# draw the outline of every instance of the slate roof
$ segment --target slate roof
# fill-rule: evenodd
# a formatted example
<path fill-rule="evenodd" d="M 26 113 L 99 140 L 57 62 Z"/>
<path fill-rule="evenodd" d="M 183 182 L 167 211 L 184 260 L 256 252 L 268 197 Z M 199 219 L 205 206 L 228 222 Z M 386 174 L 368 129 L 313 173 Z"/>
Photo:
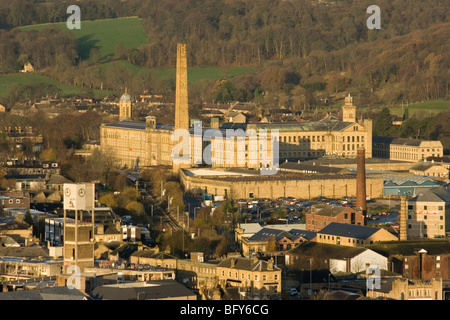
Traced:
<path fill-rule="evenodd" d="M 282 123 L 263 123 L 251 124 L 251 127 L 257 130 L 262 129 L 266 129 L 271 130 L 275 129 L 281 132 L 298 131 L 296 132 L 325 131 L 340 131 L 354 124 L 351 122 L 343 122 L 338 120 L 326 119 L 326 120 L 310 122 Z M 106 124 L 106 126 L 128 129 L 141 130 L 145 130 L 147 124 L 143 121 L 120 121 L 118 122 Z M 222 124 L 221 129 L 241 129 L 246 130 L 249 125 L 242 123 L 237 124 L 233 123 Z M 174 126 L 172 125 L 165 125 L 157 124 L 156 129 L 162 129 L 173 130 Z M 208 127 L 203 129 L 209 129 Z"/>
<path fill-rule="evenodd" d="M 139 282 L 118 284 L 104 285 L 96 287 L 91 294 L 94 299 L 109 300 L 156 300 L 173 298 L 171 299 L 190 297 L 196 298 L 197 295 L 183 285 L 174 280 L 159 280 L 157 281 Z"/>
<path fill-rule="evenodd" d="M 104 234 L 121 234 L 121 231 L 118 230 L 115 224 L 111 223 L 104 225 Z"/>
<path fill-rule="evenodd" d="M 281 132 L 292 131 L 302 132 L 301 131 L 307 132 L 312 131 L 340 131 L 354 124 L 353 122 L 344 122 L 337 120 L 329 119 L 320 121 L 289 123 L 260 123 L 256 124 L 256 129 L 276 129 Z"/>
<path fill-rule="evenodd" d="M 0 256 L 3 257 L 11 257 L 30 258 L 47 257 L 49 256 L 48 251 L 48 249 L 38 246 L 26 246 L 24 247 L 0 247 Z"/>
<path fill-rule="evenodd" d="M 81 291 L 76 289 L 71 289 L 66 286 L 62 286 L 58 287 L 54 287 L 38 289 L 26 290 L 20 291 L 0 292 L 0 300 L 64 300 L 85 300 L 90 298 Z"/>
<path fill-rule="evenodd" d="M 145 130 L 146 126 L 146 122 L 144 121 L 120 121 L 118 122 L 106 124 L 106 126 L 126 129 L 139 130 Z M 168 125 L 156 124 L 156 128 L 159 129 L 173 130 L 174 125 Z"/>
<path fill-rule="evenodd" d="M 366 226 L 341 223 L 332 222 L 320 230 L 318 233 L 322 234 L 338 236 L 355 238 L 360 239 L 366 239 L 368 238 L 380 230 L 382 230 L 379 228 Z"/>
<path fill-rule="evenodd" d="M 217 265 L 218 267 L 231 268 L 242 270 L 255 271 L 268 271 L 267 265 L 267 261 L 262 260 L 258 260 L 256 261 L 252 259 L 239 257 L 232 257 L 226 259 L 222 261 Z M 282 270 L 275 266 L 274 265 L 273 270 Z M 232 266 L 233 262 L 235 264 Z"/>
<path fill-rule="evenodd" d="M 361 247 L 343 246 L 339 245 L 322 243 L 314 242 L 305 242 L 288 251 L 289 254 L 292 254 L 308 256 L 320 256 L 321 258 L 336 259 L 351 258 L 356 256 L 369 249 Z"/>
<path fill-rule="evenodd" d="M 6 218 L 0 219 L 0 230 L 12 230 L 14 229 L 19 230 L 28 229 L 31 227 L 25 222 L 21 222 L 15 219 L 17 218 L 14 217 L 8 217 L 10 218 Z"/>
<path fill-rule="evenodd" d="M 109 254 L 114 255 L 118 255 L 120 259 L 122 259 L 129 260 L 130 256 L 136 251 L 138 250 L 138 246 L 134 244 L 122 244 L 122 245 L 115 249 Z"/>
<path fill-rule="evenodd" d="M 317 205 L 315 206 L 316 210 L 316 215 L 332 217 L 334 217 L 336 216 L 345 210 L 349 209 L 349 207 L 340 206 L 322 205 Z"/>
<path fill-rule="evenodd" d="M 316 237 L 317 233 L 318 232 L 304 230 L 298 229 L 293 229 L 289 232 L 292 234 L 299 236 L 301 236 L 308 240 L 311 240 Z"/>
<path fill-rule="evenodd" d="M 52 174 L 47 182 L 47 184 L 51 184 L 49 185 L 56 184 L 72 183 L 74 182 L 60 174 Z"/>
<path fill-rule="evenodd" d="M 310 240 L 316 236 L 316 232 L 309 231 L 297 229 L 293 229 L 288 231 L 284 230 L 275 229 L 267 227 L 259 231 L 249 238 L 249 241 L 264 241 L 269 240 L 272 236 L 277 241 L 285 237 L 293 241 L 299 237 L 303 237 Z"/>
<path fill-rule="evenodd" d="M 450 244 L 449 240 L 443 239 L 425 239 L 421 240 L 410 240 L 406 241 L 384 242 L 378 242 L 367 247 L 374 251 L 384 255 L 394 255 L 411 256 L 415 256 L 419 250 L 424 249 L 426 250 L 428 255 L 446 255 L 450 254 Z"/>
<path fill-rule="evenodd" d="M 0 247 L 8 247 L 12 246 L 17 247 L 21 246 L 11 237 L 9 236 L 0 236 Z"/>
<path fill-rule="evenodd" d="M 140 257 L 156 259 L 162 259 L 160 260 L 169 259 L 178 259 L 178 258 L 174 256 L 164 252 L 153 253 L 155 252 L 151 250 L 140 250 L 135 252 L 130 256 L 136 257 Z"/>
<path fill-rule="evenodd" d="M 402 138 L 385 137 L 377 136 L 373 136 L 372 139 L 373 144 L 395 144 L 400 145 L 415 146 L 419 146 L 422 141 L 418 139 Z"/>
<path fill-rule="evenodd" d="M 416 192 L 416 196 L 408 200 L 410 202 L 450 202 L 450 190 L 444 187 L 441 186 L 430 189 L 417 189 Z"/>

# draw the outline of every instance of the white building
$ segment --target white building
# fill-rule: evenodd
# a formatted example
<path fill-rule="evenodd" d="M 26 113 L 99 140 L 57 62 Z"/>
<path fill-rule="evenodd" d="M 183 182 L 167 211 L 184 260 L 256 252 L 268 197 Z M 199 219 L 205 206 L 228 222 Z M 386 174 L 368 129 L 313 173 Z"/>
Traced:
<path fill-rule="evenodd" d="M 329 262 L 330 268 L 331 273 L 335 274 L 340 272 L 347 273 L 356 273 L 365 271 L 371 266 L 375 266 L 381 270 L 388 270 L 388 258 L 383 256 L 370 249 L 360 248 L 363 249 L 359 252 L 355 250 L 355 251 L 346 256 L 338 258 L 330 258 Z"/>
<path fill-rule="evenodd" d="M 370 249 L 362 247 L 355 247 L 338 245 L 334 244 L 320 243 L 314 241 L 311 241 L 300 244 L 285 254 L 285 265 L 292 268 L 310 268 L 310 263 L 316 268 L 328 268 L 332 274 L 343 273 L 358 273 L 367 271 L 370 266 L 371 269 L 388 270 L 388 258 Z"/>

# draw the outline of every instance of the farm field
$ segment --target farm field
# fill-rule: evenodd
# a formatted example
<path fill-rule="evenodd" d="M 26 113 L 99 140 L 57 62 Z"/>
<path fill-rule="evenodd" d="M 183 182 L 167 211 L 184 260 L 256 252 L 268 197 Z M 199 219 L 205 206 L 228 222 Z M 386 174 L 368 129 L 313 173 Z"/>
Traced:
<path fill-rule="evenodd" d="M 408 109 L 409 117 L 414 115 L 419 116 L 433 116 L 441 112 L 448 111 L 450 110 L 450 100 L 432 100 L 430 101 L 413 103 L 408 105 L 404 104 L 403 106 L 394 106 L 389 108 L 392 115 L 403 116 L 406 106 Z"/>
<path fill-rule="evenodd" d="M 53 85 L 60 89 L 63 96 L 77 95 L 82 93 L 85 89 L 61 83 L 47 76 L 39 74 L 32 74 L 16 73 L 14 74 L 0 74 L 0 99 L 5 96 L 13 85 L 16 84 L 21 85 L 38 84 L 40 83 Z M 93 90 L 96 99 L 100 99 L 112 93 L 111 91 L 107 90 Z"/>
<path fill-rule="evenodd" d="M 141 18 L 135 17 L 125 17 L 127 18 L 106 19 L 90 21 L 81 21 L 81 29 L 74 29 L 70 30 L 79 41 L 79 56 L 83 59 L 88 59 L 90 49 L 95 47 L 99 49 L 102 59 L 108 57 L 113 57 L 115 52 L 115 46 L 120 43 L 129 48 L 136 48 L 147 42 L 147 36 L 142 26 Z M 43 29 L 52 26 L 56 26 L 67 29 L 66 23 L 31 25 L 19 28 L 25 31 Z"/>

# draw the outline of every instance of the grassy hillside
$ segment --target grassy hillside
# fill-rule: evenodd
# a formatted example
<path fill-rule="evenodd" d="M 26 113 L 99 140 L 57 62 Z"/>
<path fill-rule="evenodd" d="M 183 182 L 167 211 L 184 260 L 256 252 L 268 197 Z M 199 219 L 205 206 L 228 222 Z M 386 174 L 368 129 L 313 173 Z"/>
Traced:
<path fill-rule="evenodd" d="M 11 87 L 15 84 L 21 85 L 36 84 L 40 83 L 45 84 L 50 84 L 55 86 L 61 90 L 63 96 L 76 95 L 81 94 L 84 90 L 81 88 L 61 83 L 47 76 L 42 75 L 38 74 L 28 74 L 19 73 L 15 74 L 0 74 L 0 104 L 3 97 L 7 94 Z M 105 91 L 97 90 L 93 90 L 95 97 L 99 99 L 109 95 L 112 91 L 104 90 Z"/>
<path fill-rule="evenodd" d="M 257 67 L 248 66 L 242 67 L 238 66 L 234 66 L 229 68 L 224 68 L 216 66 L 214 67 L 192 67 L 188 68 L 188 81 L 193 83 L 200 80 L 209 79 L 220 79 L 229 78 L 237 75 L 255 71 Z M 160 69 L 160 76 L 164 78 L 168 78 L 172 77 L 175 78 L 175 68 L 170 68 L 166 69 Z"/>
<path fill-rule="evenodd" d="M 125 17 L 127 18 L 108 19 L 88 21 L 81 21 L 81 29 L 73 29 L 69 31 L 74 33 L 79 42 L 79 54 L 82 59 L 88 58 L 90 49 L 95 47 L 99 49 L 102 57 L 114 56 L 116 44 L 121 44 L 129 48 L 136 48 L 147 42 L 147 37 L 144 31 L 141 20 L 137 17 Z M 19 28 L 24 31 L 33 30 L 38 30 L 53 26 L 57 26 L 63 28 L 67 28 L 66 23 L 59 23 L 49 24 L 32 25 Z"/>
<path fill-rule="evenodd" d="M 399 116 L 403 116 L 406 106 L 410 116 L 415 115 L 433 116 L 441 112 L 450 111 L 450 100 L 434 100 L 432 101 L 428 101 L 409 104 L 407 105 L 390 107 L 391 114 L 397 115 Z"/>

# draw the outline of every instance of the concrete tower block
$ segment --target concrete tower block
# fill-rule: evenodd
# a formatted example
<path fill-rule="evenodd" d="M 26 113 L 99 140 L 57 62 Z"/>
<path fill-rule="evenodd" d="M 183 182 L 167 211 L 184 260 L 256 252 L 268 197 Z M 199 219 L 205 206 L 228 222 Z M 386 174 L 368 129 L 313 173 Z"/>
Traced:
<path fill-rule="evenodd" d="M 176 78 L 176 86 L 175 109 L 175 129 L 182 129 L 189 130 L 188 102 L 188 91 L 187 68 L 186 44 L 177 44 L 177 55 Z"/>

